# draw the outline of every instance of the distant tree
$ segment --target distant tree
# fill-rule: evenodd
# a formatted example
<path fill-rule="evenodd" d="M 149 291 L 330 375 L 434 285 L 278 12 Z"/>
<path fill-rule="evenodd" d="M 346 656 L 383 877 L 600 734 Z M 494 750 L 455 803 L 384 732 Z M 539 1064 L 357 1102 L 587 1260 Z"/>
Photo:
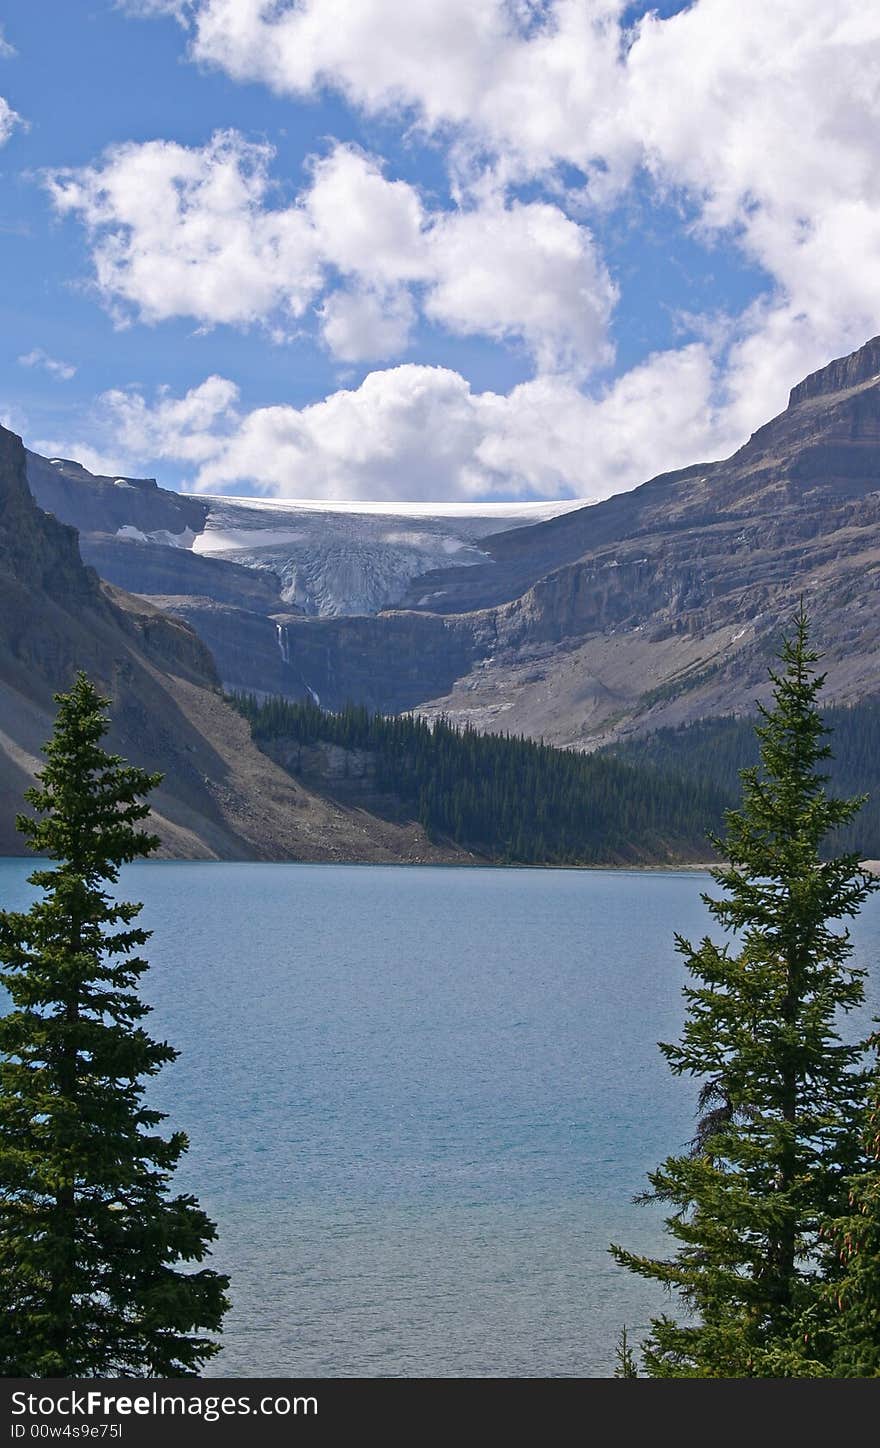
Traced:
<path fill-rule="evenodd" d="M 111 892 L 122 864 L 152 853 L 159 840 L 137 827 L 150 811 L 143 798 L 161 779 L 103 751 L 107 702 L 81 673 L 69 693 L 56 696 L 59 707 L 53 736 L 46 747 L 47 763 L 26 796 L 39 817 L 17 820 L 31 847 L 56 863 L 29 876 L 43 894 L 27 913 L 0 912 L 0 978 L 13 1004 L 0 1025 L 0 1376 L 187 1376 L 220 1349 L 200 1331 L 217 1331 L 227 1307 L 227 1278 L 210 1270 L 180 1270 L 179 1265 L 203 1261 L 216 1229 L 191 1195 L 166 1196 L 170 1175 L 188 1144 L 184 1134 L 158 1135 L 162 1114 L 143 1105 L 144 1082 L 178 1053 L 151 1039 L 140 1023 L 149 1010 L 135 991 L 148 962 L 132 953 L 147 943 L 149 933 L 133 924 L 142 906 L 117 901 Z"/>
<path fill-rule="evenodd" d="M 615 1258 L 632 1271 L 676 1290 L 689 1315 L 681 1323 L 666 1315 L 655 1319 L 643 1349 L 645 1370 L 653 1377 L 822 1375 L 833 1371 L 837 1321 L 829 1306 L 829 1289 L 842 1274 L 840 1255 L 824 1224 L 847 1215 L 850 1178 L 867 1167 L 863 1143 L 869 1079 L 861 1047 L 840 1042 L 837 1019 L 863 1001 L 862 972 L 850 967 L 851 936 L 834 925 L 854 915 L 877 882 L 865 873 L 853 853 L 822 859 L 819 848 L 833 830 L 849 822 L 863 801 L 828 798 L 820 765 L 831 755 L 816 702 L 825 680 L 813 668 L 819 656 L 809 647 L 807 619 L 801 607 L 781 654 L 784 671 L 771 674 L 775 695 L 758 728 L 761 766 L 744 770 L 742 807 L 727 814 L 727 840 L 715 842 L 726 864 L 711 871 L 725 898 L 703 897 L 715 921 L 738 934 L 736 951 L 705 938 L 697 948 L 679 936 L 676 943 L 696 984 L 684 989 L 688 1010 L 680 1044 L 661 1046 L 674 1072 L 700 1078 L 702 1117 L 691 1153 L 669 1157 L 650 1177 L 652 1198 L 672 1205 L 666 1228 L 679 1245 L 670 1261 L 640 1256 L 613 1246 Z"/>

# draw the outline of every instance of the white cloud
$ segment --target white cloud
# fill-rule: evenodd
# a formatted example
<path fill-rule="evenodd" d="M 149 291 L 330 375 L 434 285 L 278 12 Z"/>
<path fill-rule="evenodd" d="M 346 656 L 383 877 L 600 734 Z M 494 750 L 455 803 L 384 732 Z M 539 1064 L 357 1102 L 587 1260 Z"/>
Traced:
<path fill-rule="evenodd" d="M 510 164 L 540 172 L 562 160 L 592 172 L 594 160 L 624 173 L 647 154 L 682 182 L 704 190 L 715 218 L 738 211 L 743 196 L 784 191 L 804 199 L 817 177 L 843 192 L 860 174 L 874 139 L 861 128 L 866 114 L 877 117 L 876 66 L 880 14 L 861 0 L 775 0 L 699 0 L 664 19 L 650 9 L 634 27 L 627 22 L 628 0 L 480 0 L 444 0 L 357 0 L 301 0 L 295 5 L 266 4 L 266 0 L 195 0 L 192 54 L 242 80 L 258 80 L 283 93 L 301 96 L 332 85 L 369 112 L 410 106 L 430 129 L 459 128 Z"/>
<path fill-rule="evenodd" d="M 16 126 L 20 126 L 27 130 L 27 124 L 21 116 L 16 112 L 5 98 L 0 95 L 0 147 L 7 142 Z M 2 24 L 0 24 L 0 59 L 9 59 L 15 57 L 17 53 L 15 47 L 6 40 Z"/>
<path fill-rule="evenodd" d="M 197 60 L 223 68 L 237 80 L 259 80 L 281 93 L 303 96 L 326 84 L 337 87 L 354 103 L 372 112 L 411 106 L 429 128 L 459 127 L 525 167 L 545 167 L 549 155 L 587 166 L 593 156 L 631 147 L 630 137 L 618 131 L 614 113 L 621 80 L 618 63 L 621 38 L 617 23 L 626 0 L 558 0 L 551 4 L 512 3 L 508 0 L 381 0 L 303 0 L 295 6 L 267 5 L 264 0 L 203 0 L 196 8 L 192 53 Z"/>
<path fill-rule="evenodd" d="M 243 81 L 261 81 L 280 93 L 301 97 L 332 86 L 365 112 L 403 113 L 447 145 L 449 166 L 466 188 L 489 169 L 497 189 L 526 176 L 564 189 L 572 176 L 554 171 L 562 163 L 583 173 L 571 194 L 588 207 L 622 195 L 640 167 L 653 178 L 658 196 L 684 196 L 702 236 L 738 246 L 768 277 L 766 294 L 737 323 L 742 339 L 730 352 L 729 391 L 740 398 L 743 423 L 754 425 L 767 415 L 768 386 L 777 401 L 799 375 L 877 332 L 880 313 L 880 8 L 856 0 L 697 0 L 665 19 L 649 10 L 633 25 L 626 0 L 444 0 L 301 0 L 295 5 L 267 5 L 264 0 L 197 0 L 192 11 L 192 56 Z M 427 295 L 427 310 L 453 330 L 473 320 L 476 300 L 482 327 L 493 337 L 523 336 L 542 362 L 593 345 L 610 303 L 600 258 L 585 258 L 584 277 L 590 301 L 573 339 L 510 307 L 503 278 L 484 296 L 478 284 L 480 247 L 470 276 L 445 272 Z M 503 252 L 508 259 L 517 225 L 507 206 Z M 481 202 L 481 239 L 493 235 L 489 210 Z M 448 223 L 463 235 L 469 227 L 467 212 Z M 556 296 L 566 288 L 554 266 Z"/>
<path fill-rule="evenodd" d="M 68 437 L 61 442 L 51 439 L 44 439 L 34 443 L 28 436 L 27 447 L 35 447 L 45 456 L 51 458 L 64 458 L 76 461 L 95 476 L 110 477 L 119 477 L 124 470 L 119 464 L 122 455 L 118 449 L 102 449 L 83 439 L 72 440 Z"/>
<path fill-rule="evenodd" d="M 306 94 L 325 78 L 343 88 L 356 102 L 378 109 L 396 100 L 418 101 L 436 117 L 462 113 L 474 105 L 488 58 L 504 41 L 503 7 L 492 0 L 477 6 L 466 0 L 447 0 L 441 7 L 427 0 L 392 3 L 387 0 L 362 0 L 354 7 L 342 0 L 308 0 L 294 7 L 265 4 L 263 0 L 209 0 L 197 8 L 195 58 L 220 66 L 238 79 L 259 79 L 282 93 Z"/>
<path fill-rule="evenodd" d="M 817 0 L 781 0 L 769 7 L 757 0 L 699 0 L 698 4 L 662 22 L 653 14 L 645 19 L 627 61 L 628 107 L 652 168 L 662 178 L 687 187 L 700 198 L 704 223 L 712 227 L 745 226 L 748 239 L 757 221 L 756 252 L 763 257 L 762 232 L 788 226 L 790 243 L 798 243 L 802 224 L 823 211 L 828 204 L 878 192 L 880 157 L 872 130 L 880 113 L 876 76 L 880 55 L 880 12 L 855 0 L 840 0 L 832 7 Z"/>
<path fill-rule="evenodd" d="M 74 365 L 52 357 L 40 348 L 36 348 L 26 354 L 20 355 L 17 360 L 20 365 L 31 368 L 37 367 L 62 380 L 71 380 L 75 375 L 77 370 Z"/>
<path fill-rule="evenodd" d="M 588 231 L 549 203 L 508 203 L 491 192 L 463 211 L 428 210 L 412 185 L 386 177 L 377 161 L 351 146 L 339 145 L 312 166 L 309 183 L 291 204 L 272 206 L 271 147 L 249 143 L 236 132 L 222 132 L 200 149 L 161 141 L 113 147 L 100 165 L 52 174 L 47 183 L 57 210 L 78 215 L 90 232 L 98 293 L 123 318 L 133 312 L 149 323 L 187 315 L 207 325 L 262 323 L 281 331 L 324 295 L 320 314 L 323 339 L 340 360 L 385 359 L 406 349 L 420 300 L 428 317 L 454 332 L 523 342 L 541 369 L 571 368 L 585 372 L 609 359 L 608 327 L 616 293 Z"/>
<path fill-rule="evenodd" d="M 404 289 L 379 290 L 364 288 L 349 290 L 340 289 L 330 295 L 321 308 L 321 333 L 328 348 L 338 360 L 352 363 L 397 357 L 407 349 L 416 317 L 415 308 L 409 292 Z"/>
<path fill-rule="evenodd" d="M 471 405 L 468 385 L 458 374 L 439 368 L 405 366 L 369 375 L 357 390 L 337 392 L 322 402 L 300 409 L 277 407 L 257 409 L 239 419 L 235 432 L 223 441 L 214 458 L 200 470 L 196 486 L 206 491 L 238 485 L 240 479 L 249 478 L 262 490 L 277 494 L 289 489 L 320 497 L 398 498 L 409 492 L 414 498 L 454 496 L 467 486 L 462 473 L 480 438 L 480 425 Z"/>
<path fill-rule="evenodd" d="M 487 428 L 478 460 L 490 478 L 516 477 L 522 490 L 548 497 L 565 490 L 581 496 L 604 497 L 632 488 L 658 472 L 729 454 L 742 439 L 724 406 L 717 399 L 718 374 L 709 348 L 701 342 L 680 349 L 654 354 L 595 397 L 586 397 L 566 379 L 539 378 L 516 387 L 506 398 L 486 394 L 480 402 Z"/>
<path fill-rule="evenodd" d="M 116 0 L 116 7 L 137 18 L 151 18 L 159 16 L 168 15 L 182 21 L 192 9 L 192 0 Z"/>
<path fill-rule="evenodd" d="M 709 348 L 703 343 L 653 356 L 603 392 L 589 399 L 568 378 L 545 376 L 520 385 L 506 395 L 474 392 L 463 377 L 450 369 L 410 364 L 370 373 L 357 389 L 343 390 L 303 409 L 284 405 L 243 410 L 234 384 L 214 376 L 179 399 L 163 390 L 152 402 L 136 391 L 114 390 L 101 398 L 93 450 L 112 456 L 112 467 L 131 472 L 162 464 L 166 482 L 208 492 L 253 490 L 276 496 L 411 500 L 566 496 L 601 497 L 632 487 L 662 466 L 681 466 L 730 451 L 739 440 L 726 411 L 714 399 L 717 378 Z M 40 443 L 40 451 L 53 448 L 77 455 L 78 443 Z"/>
<path fill-rule="evenodd" d="M 832 356 L 854 348 L 877 331 L 880 314 L 880 87 L 880 10 L 849 0 L 829 6 L 817 0 L 778 0 L 772 7 L 755 0 L 703 0 L 666 21 L 647 16 L 627 59 L 628 113 L 642 140 L 647 165 L 661 186 L 683 188 L 698 205 L 699 228 L 706 234 L 732 239 L 773 279 L 774 287 L 742 319 L 748 336 L 731 354 L 730 389 L 740 394 L 753 423 L 768 413 L 768 384 L 780 396 L 785 386 Z"/>
<path fill-rule="evenodd" d="M 406 365 L 370 374 L 360 386 L 309 406 L 242 409 L 234 385 L 216 377 L 180 399 L 115 391 L 103 399 L 105 425 L 127 458 L 160 458 L 203 489 L 243 487 L 320 496 L 456 497 L 502 492 L 606 494 L 635 484 L 653 472 L 725 453 L 785 404 L 789 387 L 807 372 L 880 330 L 880 8 L 857 0 L 698 0 L 667 19 L 651 12 L 629 27 L 623 0 L 297 0 L 194 0 L 191 6 L 152 5 L 189 18 L 193 58 L 299 98 L 331 85 L 365 112 L 396 112 L 445 146 L 457 206 L 441 209 L 354 146 L 334 146 L 292 200 L 272 183 L 272 149 L 227 131 L 199 149 L 162 142 L 117 147 L 94 167 L 59 174 L 50 182 L 57 207 L 80 216 L 90 229 L 98 288 L 106 303 L 151 322 L 174 316 L 287 331 L 315 311 L 325 345 L 343 362 L 393 358 L 410 345 L 419 313 L 454 334 L 475 334 L 528 347 L 540 375 L 507 394 L 477 393 L 453 370 Z M 651 180 L 654 199 L 681 201 L 682 221 L 709 245 L 735 246 L 767 277 L 764 293 L 739 316 L 701 330 L 705 340 L 654 355 L 593 397 L 583 392 L 583 375 L 609 358 L 609 329 L 617 291 L 589 228 L 572 220 L 623 196 L 639 170 Z M 528 202 L 512 188 L 527 178 Z"/>
<path fill-rule="evenodd" d="M 336 354 L 345 359 L 392 356 L 391 339 L 409 335 L 402 285 L 422 284 L 425 315 L 453 333 L 523 341 L 541 370 L 587 370 L 610 359 L 607 330 L 617 294 L 586 227 L 569 220 L 557 205 L 506 201 L 490 189 L 469 209 L 426 211 L 416 189 L 403 182 L 386 180 L 376 162 L 351 147 L 339 146 L 315 168 L 313 186 L 302 200 L 314 224 L 323 257 L 343 273 L 356 276 L 372 291 L 330 300 L 325 310 L 333 321 L 357 317 L 360 337 L 368 315 L 373 323 L 365 330 L 381 339 L 382 351 L 347 346 Z M 332 347 L 336 332 L 325 325 L 325 336 Z"/>
<path fill-rule="evenodd" d="M 337 145 L 328 157 L 314 164 L 312 183 L 304 200 L 323 258 L 344 273 L 359 275 L 375 285 L 388 286 L 423 279 L 427 273 L 426 216 L 417 190 L 403 181 L 387 181 L 376 161 L 351 146 Z"/>
<path fill-rule="evenodd" d="M 4 98 L 0 95 L 0 145 L 6 144 L 16 126 L 25 124 L 22 117 L 14 110 Z"/>
<path fill-rule="evenodd" d="M 491 198 L 476 210 L 455 212 L 438 219 L 432 235 L 434 282 L 426 302 L 426 314 L 458 334 L 484 334 L 501 340 L 520 335 L 535 356 L 540 371 L 574 370 L 612 360 L 607 331 L 618 293 L 595 249 L 589 230 L 568 219 L 558 207 L 542 203 L 504 203 Z"/>
<path fill-rule="evenodd" d="M 26 436 L 28 432 L 28 420 L 27 416 L 17 403 L 7 401 L 6 399 L 0 398 L 0 425 L 22 437 Z"/>
<path fill-rule="evenodd" d="M 156 459 L 170 458 L 188 464 L 201 465 L 212 460 L 227 420 L 234 418 L 239 389 L 230 381 L 218 376 L 211 376 L 180 398 L 175 398 L 167 388 L 160 389 L 156 401 L 150 406 L 138 392 L 114 389 L 102 395 L 101 402 L 107 426 L 123 456 Z"/>
<path fill-rule="evenodd" d="M 61 212 L 80 215 L 91 233 L 98 290 L 106 301 L 126 304 L 148 323 L 178 316 L 191 316 L 208 323 L 251 324 L 279 313 L 287 320 L 300 318 L 322 283 L 313 229 L 299 206 L 267 206 L 271 186 L 268 169 L 273 150 L 266 145 L 250 143 L 233 131 L 218 132 L 204 148 L 188 148 L 166 140 L 112 147 L 101 166 L 56 172 L 46 180 L 55 206 Z"/>
<path fill-rule="evenodd" d="M 178 399 L 166 388 L 160 388 L 151 405 L 135 390 L 113 389 L 101 395 L 96 411 L 94 435 L 89 438 L 42 438 L 32 445 L 45 456 L 74 458 L 94 473 L 105 476 L 142 474 L 146 466 L 169 461 L 189 471 L 214 458 L 226 428 L 237 417 L 238 388 L 230 381 L 213 375 Z"/>

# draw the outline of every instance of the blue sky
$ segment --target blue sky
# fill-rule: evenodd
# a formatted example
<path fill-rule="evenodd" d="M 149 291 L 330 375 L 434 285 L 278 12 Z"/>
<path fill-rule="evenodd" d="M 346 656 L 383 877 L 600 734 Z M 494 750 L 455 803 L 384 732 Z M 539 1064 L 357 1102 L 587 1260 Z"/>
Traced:
<path fill-rule="evenodd" d="M 602 497 L 667 468 L 729 451 L 781 406 L 799 376 L 879 331 L 880 156 L 876 138 L 880 20 L 861 4 L 779 0 L 772 13 L 753 0 L 639 6 L 611 0 L 392 0 L 312 0 L 280 9 L 257 0 L 13 0 L 1 7 L 0 138 L 3 343 L 0 353 L 0 416 L 31 444 L 109 470 L 156 474 L 166 486 L 313 497 Z"/>

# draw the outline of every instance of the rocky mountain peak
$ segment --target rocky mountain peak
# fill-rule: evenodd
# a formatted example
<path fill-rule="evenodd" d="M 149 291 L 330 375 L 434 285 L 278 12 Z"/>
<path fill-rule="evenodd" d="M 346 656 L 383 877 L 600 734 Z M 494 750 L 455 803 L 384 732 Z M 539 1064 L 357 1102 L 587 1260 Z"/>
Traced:
<path fill-rule="evenodd" d="M 50 459 L 27 451 L 27 478 L 30 490 L 40 507 L 64 523 L 72 524 L 82 533 L 96 531 L 114 534 L 123 527 L 147 534 L 156 531 L 186 537 L 203 529 L 208 507 L 202 500 L 159 488 L 156 479 L 93 475 L 77 462 L 59 458 Z"/>
<path fill-rule="evenodd" d="M 95 600 L 100 595 L 97 576 L 83 565 L 78 551 L 76 530 L 43 513 L 35 505 L 28 484 L 22 439 L 0 426 L 0 574 L 19 579 L 54 596 Z"/>
<path fill-rule="evenodd" d="M 835 360 L 808 376 L 791 390 L 788 408 L 793 408 L 807 400 L 844 391 L 875 380 L 880 380 L 880 336 L 876 336 L 850 355 Z"/>

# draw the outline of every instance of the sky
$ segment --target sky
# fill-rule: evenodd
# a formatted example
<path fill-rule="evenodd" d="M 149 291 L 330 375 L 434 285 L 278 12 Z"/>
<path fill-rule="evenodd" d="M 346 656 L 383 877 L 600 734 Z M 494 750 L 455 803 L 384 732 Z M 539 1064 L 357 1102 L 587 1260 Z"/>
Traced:
<path fill-rule="evenodd" d="M 0 419 L 35 449 L 114 475 L 156 476 L 164 486 L 197 492 L 356 500 L 490 500 L 606 497 L 673 468 L 728 455 L 786 404 L 791 385 L 880 332 L 880 7 L 857 0 L 710 0 L 650 5 L 604 0 L 0 0 Z"/>

